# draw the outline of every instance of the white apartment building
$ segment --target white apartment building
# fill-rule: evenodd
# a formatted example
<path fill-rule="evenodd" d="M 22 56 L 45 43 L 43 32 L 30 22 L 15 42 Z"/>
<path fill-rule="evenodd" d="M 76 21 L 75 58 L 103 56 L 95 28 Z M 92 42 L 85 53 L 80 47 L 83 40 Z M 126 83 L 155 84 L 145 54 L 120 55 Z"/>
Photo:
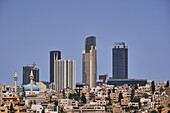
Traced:
<path fill-rule="evenodd" d="M 54 78 L 55 90 L 59 92 L 60 91 L 62 90 L 60 89 L 68 88 L 75 89 L 76 85 L 76 62 L 75 60 L 71 60 L 59 59 L 61 60 L 56 60 L 55 63 Z"/>

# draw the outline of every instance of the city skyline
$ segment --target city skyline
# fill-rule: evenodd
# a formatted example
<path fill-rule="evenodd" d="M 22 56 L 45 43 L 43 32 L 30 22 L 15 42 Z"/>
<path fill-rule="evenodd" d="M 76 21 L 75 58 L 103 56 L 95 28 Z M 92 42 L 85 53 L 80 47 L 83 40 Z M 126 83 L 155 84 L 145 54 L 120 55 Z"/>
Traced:
<path fill-rule="evenodd" d="M 14 73 L 17 72 L 18 78 L 18 84 L 22 84 L 22 68 L 25 64 L 32 63 L 34 60 L 40 70 L 40 81 L 50 81 L 50 63 L 49 59 L 50 59 L 49 51 L 54 50 L 59 50 L 64 53 L 62 54 L 63 58 L 76 60 L 77 73 L 76 71 L 77 82 L 81 82 L 82 74 L 82 51 L 84 48 L 84 44 L 85 38 L 92 35 L 97 37 L 97 49 L 98 75 L 107 73 L 110 76 L 112 76 L 112 48 L 115 42 L 125 42 L 128 46 L 129 51 L 128 74 L 129 78 L 141 78 L 158 81 L 165 81 L 169 79 L 169 70 L 170 44 L 169 46 L 170 38 L 169 29 L 170 24 L 169 20 L 170 16 L 170 8 L 168 7 L 169 1 L 157 1 L 129 2 L 125 1 L 122 5 L 120 1 L 110 1 L 107 3 L 92 1 L 82 2 L 66 2 L 68 3 L 60 2 L 42 2 L 39 6 L 39 3 L 35 1 L 35 6 L 28 1 L 24 3 L 20 1 L 14 2 L 1 1 L 0 6 L 2 18 L 0 20 L 0 38 L 1 36 L 0 49 L 1 54 L 0 58 L 1 66 L 0 84 L 14 84 L 13 77 Z M 19 5 L 20 2 L 24 5 Z M 88 10 L 86 6 L 89 6 Z M 43 9 L 45 7 L 48 9 Z"/>

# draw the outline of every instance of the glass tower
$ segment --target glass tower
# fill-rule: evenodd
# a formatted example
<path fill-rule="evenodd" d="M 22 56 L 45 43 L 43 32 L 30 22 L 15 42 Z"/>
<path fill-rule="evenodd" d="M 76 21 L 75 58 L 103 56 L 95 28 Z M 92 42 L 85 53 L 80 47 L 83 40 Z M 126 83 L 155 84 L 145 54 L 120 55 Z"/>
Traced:
<path fill-rule="evenodd" d="M 115 79 L 128 79 L 128 47 L 124 45 L 126 44 L 124 42 L 118 43 L 120 42 L 116 42 L 114 45 L 114 47 L 112 49 L 112 64 L 113 62 L 112 66 L 113 70 L 112 68 L 112 78 Z"/>
<path fill-rule="evenodd" d="M 50 51 L 50 83 L 54 82 L 54 74 L 55 72 L 54 73 L 55 69 L 55 60 L 57 60 L 61 59 L 61 51 Z"/>

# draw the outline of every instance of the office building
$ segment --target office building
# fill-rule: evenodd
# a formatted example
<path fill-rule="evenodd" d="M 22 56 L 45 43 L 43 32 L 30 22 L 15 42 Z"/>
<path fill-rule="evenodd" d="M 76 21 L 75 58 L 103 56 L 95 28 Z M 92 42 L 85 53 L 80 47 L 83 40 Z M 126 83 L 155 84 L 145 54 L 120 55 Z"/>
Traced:
<path fill-rule="evenodd" d="M 111 85 L 124 86 L 122 85 L 127 84 L 129 86 L 133 84 L 139 84 L 141 86 L 145 86 L 147 84 L 147 80 L 145 79 L 110 79 L 107 81 L 107 85 Z"/>
<path fill-rule="evenodd" d="M 50 83 L 54 82 L 54 78 L 55 68 L 55 61 L 61 59 L 61 52 L 59 51 L 50 51 Z"/>
<path fill-rule="evenodd" d="M 82 82 L 87 84 L 91 87 L 95 87 L 96 86 L 97 74 L 97 54 L 96 41 L 96 37 L 92 36 L 88 37 L 87 37 L 85 41 L 85 50 L 83 50 L 82 61 Z"/>
<path fill-rule="evenodd" d="M 128 79 L 128 47 L 124 45 L 126 44 L 123 42 L 120 43 L 118 42 L 117 41 L 112 49 L 112 64 L 113 62 L 112 66 L 113 70 L 112 68 L 112 78 L 115 79 Z"/>
<path fill-rule="evenodd" d="M 23 67 L 23 85 L 29 84 L 30 82 L 30 75 L 31 71 L 33 71 L 34 79 L 35 82 L 39 82 L 39 68 L 36 68 L 34 63 L 33 66 L 28 66 L 30 65 L 24 66 Z"/>
<path fill-rule="evenodd" d="M 56 67 L 55 65 L 55 75 L 54 73 L 55 77 L 54 78 L 55 90 L 59 92 L 60 91 L 62 90 L 60 89 L 68 88 L 75 89 L 76 85 L 76 64 L 75 60 L 71 60 L 59 59 L 61 60 L 56 60 L 55 63 Z"/>

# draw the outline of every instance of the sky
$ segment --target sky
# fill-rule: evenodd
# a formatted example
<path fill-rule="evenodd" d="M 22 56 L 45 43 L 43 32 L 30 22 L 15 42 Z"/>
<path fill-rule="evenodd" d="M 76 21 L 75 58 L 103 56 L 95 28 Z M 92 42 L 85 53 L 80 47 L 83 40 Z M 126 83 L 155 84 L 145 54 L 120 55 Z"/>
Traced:
<path fill-rule="evenodd" d="M 125 42 L 128 47 L 128 74 L 129 78 L 144 79 L 159 81 L 165 81 L 170 79 L 170 6 L 170 1 L 168 0 L 113 0 L 49 0 L 0 0 L 0 84 L 14 85 L 14 75 L 16 71 L 19 77 L 18 82 L 19 86 L 22 82 L 22 67 L 28 64 L 35 62 L 40 70 L 40 81 L 49 81 L 50 76 L 49 73 L 49 63 L 50 59 L 49 54 L 51 50 L 60 50 L 63 59 L 69 59 L 76 60 L 76 81 L 81 83 L 82 77 L 82 52 L 85 48 L 85 38 L 89 36 L 96 36 L 97 42 L 97 75 L 106 74 L 112 77 L 112 48 L 115 42 Z"/>

